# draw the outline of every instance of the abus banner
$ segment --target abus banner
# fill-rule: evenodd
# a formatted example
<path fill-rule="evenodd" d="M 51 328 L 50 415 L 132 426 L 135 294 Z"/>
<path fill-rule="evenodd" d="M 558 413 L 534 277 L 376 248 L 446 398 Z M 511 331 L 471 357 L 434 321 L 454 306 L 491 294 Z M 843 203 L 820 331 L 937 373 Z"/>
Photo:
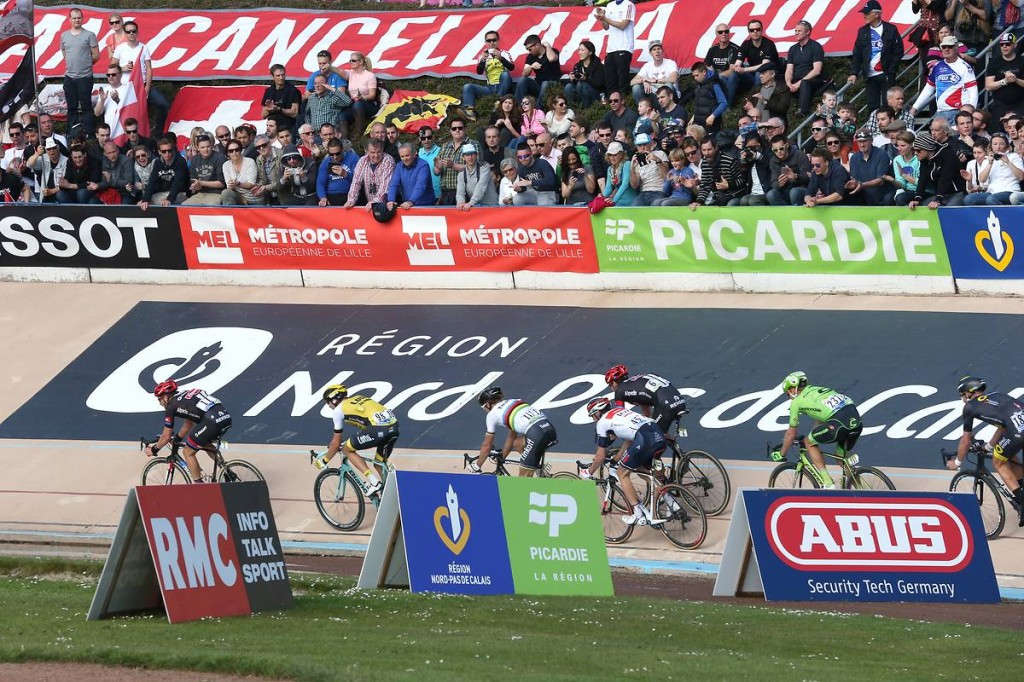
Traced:
<path fill-rule="evenodd" d="M 953 275 L 958 279 L 1003 280 L 1024 280 L 1024 254 L 1018 253 L 1018 249 L 1024 249 L 1024 226 L 1021 222 L 1021 212 L 1019 208 L 979 207 L 938 210 L 943 233 L 949 252 Z"/>
<path fill-rule="evenodd" d="M 593 217 L 595 239 L 601 272 L 651 272 L 912 275 L 950 275 L 950 267 L 936 212 L 886 208 L 774 208 L 769 211 L 756 208 L 701 208 L 695 212 L 676 209 L 608 209 Z"/>
<path fill-rule="evenodd" d="M 304 78 L 317 68 L 316 53 L 330 49 L 338 66 L 345 68 L 351 50 L 367 54 L 378 77 L 400 79 L 426 75 L 475 75 L 476 58 L 488 30 L 501 31 L 502 43 L 517 61 L 517 77 L 525 58 L 524 37 L 535 33 L 561 50 L 563 66 L 576 63 L 575 51 L 582 40 L 593 40 L 600 55 L 606 54 L 606 35 L 590 6 L 553 8 L 513 7 L 384 12 L 305 11 L 261 8 L 259 12 L 202 10 L 122 10 L 126 19 L 138 19 L 144 31 L 139 38 L 149 46 L 158 78 L 184 80 L 230 78 L 269 81 L 269 65 L 283 63 L 292 79 Z M 714 28 L 720 21 L 732 26 L 737 44 L 746 36 L 745 23 L 755 17 L 764 23 L 766 37 L 773 39 L 783 55 L 793 43 L 793 27 L 804 19 L 814 24 L 814 36 L 830 55 L 850 53 L 857 30 L 863 23 L 858 1 L 822 0 L 811 2 L 769 0 L 759 3 L 688 3 L 669 1 L 641 3 L 636 10 L 634 66 L 650 59 L 646 46 L 652 39 L 665 40 L 666 55 L 685 69 L 704 55 L 715 39 Z M 58 36 L 69 27 L 67 6 L 36 8 L 36 67 L 43 77 L 61 77 L 64 71 Z M 106 10 L 85 8 L 85 28 L 99 35 L 101 50 L 111 38 Z M 901 30 L 917 21 L 906 1 L 896 9 L 885 3 L 885 19 L 894 21 Z M 0 72 L 12 72 L 26 49 L 22 47 L 9 49 L 0 59 Z M 686 26 L 689 30 L 670 33 L 670 26 Z"/>
<path fill-rule="evenodd" d="M 584 209 L 553 210 L 533 208 L 453 210 L 421 209 L 402 211 L 388 224 L 379 224 L 364 208 L 243 208 L 178 208 L 189 268 L 346 270 L 439 271 L 528 271 L 597 272 L 589 213 Z"/>
<path fill-rule="evenodd" d="M 828 601 L 917 601 L 958 603 L 996 603 L 1000 597 L 976 497 L 969 493 L 873 492 L 743 489 L 734 510 L 714 594 L 724 596 L 753 590 L 747 573 L 756 572 L 767 600 Z M 746 579 L 745 589 L 737 590 Z"/>
<path fill-rule="evenodd" d="M 0 266 L 40 267 L 45 266 L 70 267 L 181 269 L 186 267 L 175 210 L 154 208 L 144 212 L 134 207 L 117 207 L 54 205 L 11 205 L 0 214 Z"/>

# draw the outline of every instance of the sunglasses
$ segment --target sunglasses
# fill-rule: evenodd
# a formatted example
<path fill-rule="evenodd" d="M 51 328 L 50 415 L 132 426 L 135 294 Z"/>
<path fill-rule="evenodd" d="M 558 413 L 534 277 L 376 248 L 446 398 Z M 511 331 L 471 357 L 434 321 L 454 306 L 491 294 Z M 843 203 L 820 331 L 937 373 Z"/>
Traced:
<path fill-rule="evenodd" d="M 833 141 L 827 141 L 826 144 L 828 146 L 837 146 L 841 144 L 840 141 L 836 140 L 831 140 Z"/>
<path fill-rule="evenodd" d="M 125 132 L 126 134 L 130 134 L 129 135 L 138 133 L 138 129 L 132 129 L 130 130 L 126 129 Z"/>
<path fill-rule="evenodd" d="M 125 29 L 125 33 L 128 34 L 136 34 L 138 33 L 138 29 Z"/>
<path fill-rule="evenodd" d="M 948 50 L 956 49 L 956 46 L 942 46 L 941 49 L 944 50 L 950 49 Z"/>
<path fill-rule="evenodd" d="M 527 153 L 523 153 L 525 154 L 518 154 L 516 155 L 517 159 L 523 160 L 531 158 L 531 154 Z"/>
<path fill-rule="evenodd" d="M 160 149 L 159 152 L 161 154 L 169 154 L 173 153 L 174 149 Z"/>
<path fill-rule="evenodd" d="M 824 127 L 812 127 L 811 130 L 813 132 L 821 132 L 827 129 Z"/>
<path fill-rule="evenodd" d="M 727 35 L 729 32 L 729 30 L 718 30 L 715 32 L 719 35 Z"/>
<path fill-rule="evenodd" d="M 486 37 L 485 42 L 490 43 L 495 43 L 499 42 L 498 39 L 499 38 L 487 38 Z"/>
<path fill-rule="evenodd" d="M 242 150 L 238 147 L 231 147 L 227 148 L 226 152 L 230 154 L 233 153 L 238 153 Z"/>
<path fill-rule="evenodd" d="M 338 158 L 342 157 L 344 153 L 343 151 L 338 151 L 334 152 L 329 152 L 329 156 L 333 157 Z"/>
<path fill-rule="evenodd" d="M 819 163 L 813 163 L 812 166 L 813 168 L 818 169 L 822 168 L 823 166 L 823 164 Z"/>
<path fill-rule="evenodd" d="M 120 75 L 120 73 L 116 72 L 112 72 L 114 73 L 105 73 L 106 77 L 111 78 L 116 77 Z"/>
<path fill-rule="evenodd" d="M 263 143 L 258 145 L 257 146 L 256 144 L 255 149 L 260 150 L 265 148 L 269 146 L 269 143 Z"/>
<path fill-rule="evenodd" d="M 108 24 L 112 26 L 115 25 L 120 25 L 123 21 L 119 19 L 112 19 L 108 21 Z"/>
<path fill-rule="evenodd" d="M 226 134 L 222 135 L 217 135 L 217 139 L 220 140 L 225 140 L 230 139 L 230 135 L 229 134 Z"/>
<path fill-rule="evenodd" d="M 699 151 L 700 150 L 691 150 L 691 151 L 684 152 L 686 156 L 690 157 L 698 155 Z"/>
<path fill-rule="evenodd" d="M 313 135 L 313 132 L 311 131 L 307 131 L 303 132 L 300 132 L 300 135 L 306 136 L 309 135 Z"/>
<path fill-rule="evenodd" d="M 772 149 L 773 152 L 777 153 L 781 153 L 786 151 L 786 147 L 777 147 Z"/>
<path fill-rule="evenodd" d="M 763 29 L 759 27 L 755 28 L 749 28 L 748 26 L 748 32 L 762 32 Z"/>
<path fill-rule="evenodd" d="M 350 58 L 349 62 L 352 63 L 357 63 L 361 62 L 361 59 L 357 58 Z"/>
<path fill-rule="evenodd" d="M 144 153 L 139 153 L 134 156 L 135 159 L 144 159 L 148 158 L 148 155 Z"/>
<path fill-rule="evenodd" d="M 421 135 L 420 134 L 419 139 L 424 140 L 432 139 L 434 137 L 431 135 Z"/>
<path fill-rule="evenodd" d="M 604 138 L 612 137 L 612 134 L 610 133 L 599 133 L 598 136 Z"/>
<path fill-rule="evenodd" d="M 451 126 L 450 130 L 455 131 L 461 131 L 465 129 L 464 126 Z"/>
<path fill-rule="evenodd" d="M 20 136 L 22 135 L 22 131 L 12 130 L 8 133 L 11 137 Z"/>
<path fill-rule="evenodd" d="M 531 102 L 527 101 L 522 101 L 521 104 L 521 106 L 525 107 L 531 105 Z"/>

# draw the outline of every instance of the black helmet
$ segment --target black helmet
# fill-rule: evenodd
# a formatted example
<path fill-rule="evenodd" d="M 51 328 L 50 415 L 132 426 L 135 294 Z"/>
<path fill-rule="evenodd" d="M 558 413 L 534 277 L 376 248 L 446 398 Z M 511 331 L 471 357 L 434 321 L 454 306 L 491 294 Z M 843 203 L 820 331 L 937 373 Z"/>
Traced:
<path fill-rule="evenodd" d="M 372 213 L 373 217 L 377 222 L 386 223 L 395 217 L 397 210 L 396 205 L 389 208 L 387 202 L 377 202 L 372 205 Z"/>
<path fill-rule="evenodd" d="M 490 402 L 493 402 L 501 399 L 503 395 L 500 387 L 496 386 L 491 386 L 483 391 L 478 397 L 479 404 L 483 406 Z"/>
<path fill-rule="evenodd" d="M 988 386 L 983 379 L 977 377 L 968 375 L 960 378 L 958 388 L 958 393 L 963 394 L 971 392 L 984 392 Z"/>

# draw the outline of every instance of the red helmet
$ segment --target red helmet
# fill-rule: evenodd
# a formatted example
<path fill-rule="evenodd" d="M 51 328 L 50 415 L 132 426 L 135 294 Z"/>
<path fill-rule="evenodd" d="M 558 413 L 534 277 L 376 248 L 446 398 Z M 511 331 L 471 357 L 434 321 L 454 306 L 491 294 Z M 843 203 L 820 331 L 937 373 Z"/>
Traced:
<path fill-rule="evenodd" d="M 588 415 L 593 419 L 601 417 L 612 407 L 610 401 L 604 397 L 599 397 L 588 402 L 586 407 Z"/>
<path fill-rule="evenodd" d="M 167 395 L 172 395 L 177 392 L 178 386 L 174 380 L 168 380 L 158 384 L 154 389 L 153 394 L 158 398 Z"/>
<path fill-rule="evenodd" d="M 607 384 L 611 384 L 613 382 L 617 382 L 628 376 L 628 370 L 625 365 L 619 364 L 608 370 L 605 374 L 605 380 Z"/>

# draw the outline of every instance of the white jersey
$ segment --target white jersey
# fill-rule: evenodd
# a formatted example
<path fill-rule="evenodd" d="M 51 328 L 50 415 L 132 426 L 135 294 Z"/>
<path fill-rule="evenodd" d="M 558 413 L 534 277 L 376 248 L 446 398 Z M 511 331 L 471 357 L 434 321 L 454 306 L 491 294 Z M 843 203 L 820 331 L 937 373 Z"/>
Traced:
<path fill-rule="evenodd" d="M 486 417 L 486 432 L 493 435 L 498 427 L 503 426 L 519 434 L 524 434 L 534 425 L 548 419 L 541 411 L 518 399 L 507 399 L 499 402 L 491 408 Z"/>
<path fill-rule="evenodd" d="M 636 14 L 636 6 L 629 0 L 613 0 L 604 7 L 606 18 L 617 21 L 628 21 L 626 27 L 621 29 L 610 25 L 606 32 L 608 37 L 607 43 L 606 54 L 618 51 L 627 51 L 632 52 L 634 48 L 634 30 Z"/>
<path fill-rule="evenodd" d="M 606 447 L 614 441 L 616 437 L 630 441 L 634 440 L 638 430 L 648 424 L 655 424 L 654 420 L 639 413 L 620 407 L 616 407 L 605 413 L 598 421 L 595 427 L 598 446 Z"/>

